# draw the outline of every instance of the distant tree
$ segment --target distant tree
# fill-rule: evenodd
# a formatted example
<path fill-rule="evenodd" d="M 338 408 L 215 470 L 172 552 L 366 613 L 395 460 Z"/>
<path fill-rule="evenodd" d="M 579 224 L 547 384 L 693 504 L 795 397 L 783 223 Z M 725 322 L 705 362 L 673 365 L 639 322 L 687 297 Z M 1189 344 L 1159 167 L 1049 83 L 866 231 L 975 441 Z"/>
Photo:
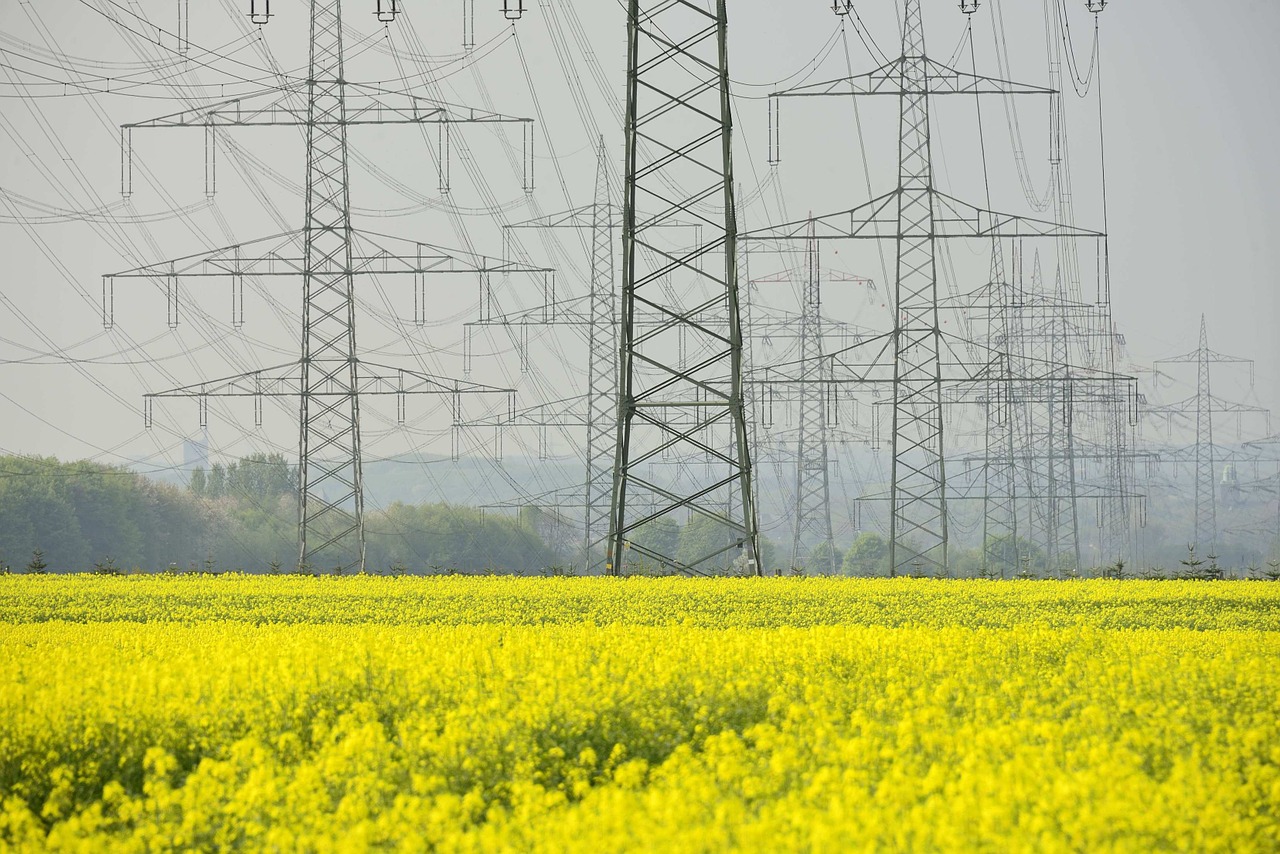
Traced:
<path fill-rule="evenodd" d="M 557 563 L 568 564 L 581 549 L 581 532 L 578 527 L 556 510 L 533 506 L 521 507 L 518 517 L 521 524 L 531 529 L 553 552 Z"/>
<path fill-rule="evenodd" d="M 488 568 L 507 573 L 529 574 L 539 572 L 556 563 L 554 554 L 530 527 L 513 518 L 483 513 L 478 510 L 437 504 L 415 505 L 396 503 L 382 511 L 368 515 L 369 539 L 365 566 L 415 566 L 438 567 L 443 571 L 482 571 Z"/>
<path fill-rule="evenodd" d="M 30 554 L 36 547 L 42 550 L 41 563 L 67 570 L 90 567 L 99 555 L 113 554 L 120 565 L 159 569 L 174 561 L 184 561 L 195 552 L 206 531 L 200 505 L 187 491 L 152 482 L 126 469 L 87 462 L 63 463 L 53 459 L 5 457 L 3 466 L 19 475 L 0 480 L 0 552 L 7 554 Z"/>
<path fill-rule="evenodd" d="M 192 472 L 188 489 L 194 494 L 201 497 L 205 494 L 208 484 L 208 479 L 205 471 L 203 467 L 198 467 Z"/>
<path fill-rule="evenodd" d="M 285 496 L 293 496 L 297 493 L 298 476 L 296 467 L 291 466 L 283 455 L 276 453 L 269 454 L 255 453 L 227 466 L 225 474 L 225 491 L 227 496 L 241 500 L 249 500 L 256 503 L 268 498 L 273 499 Z"/>
<path fill-rule="evenodd" d="M 44 561 L 44 552 L 39 549 L 33 550 L 33 557 L 26 567 L 28 574 L 45 574 L 49 565 Z"/>
<path fill-rule="evenodd" d="M 884 537 L 874 532 L 863 532 L 856 539 L 844 556 L 842 567 L 843 574 L 853 576 L 887 575 L 889 571 L 889 547 Z"/>
<path fill-rule="evenodd" d="M 1210 576 L 1210 570 L 1204 566 L 1206 561 L 1197 555 L 1195 544 L 1187 544 L 1188 555 L 1178 562 L 1185 568 L 1179 575 L 1184 579 L 1207 580 Z M 1216 565 L 1216 558 L 1213 559 Z"/>
<path fill-rule="evenodd" d="M 214 463 L 207 481 L 206 494 L 209 498 L 218 499 L 223 497 L 226 492 L 227 480 L 227 475 L 226 468 L 220 463 Z"/>
<path fill-rule="evenodd" d="M 831 544 L 824 540 L 813 547 L 810 551 L 804 567 L 809 574 L 830 575 L 841 569 L 844 555 L 833 549 Z"/>
<path fill-rule="evenodd" d="M 119 575 L 121 572 L 114 558 L 108 556 L 94 563 L 94 572 L 97 574 L 110 575 Z"/>

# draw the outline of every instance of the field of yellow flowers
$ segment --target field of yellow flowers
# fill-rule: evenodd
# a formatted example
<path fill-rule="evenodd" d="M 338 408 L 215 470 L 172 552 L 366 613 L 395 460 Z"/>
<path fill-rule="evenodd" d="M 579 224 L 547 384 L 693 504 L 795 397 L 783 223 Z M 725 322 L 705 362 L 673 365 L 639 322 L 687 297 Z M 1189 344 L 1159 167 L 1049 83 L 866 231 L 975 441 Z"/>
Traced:
<path fill-rule="evenodd" d="M 1065 582 L 770 579 L 601 579 L 0 576 L 0 849 L 163 850 L 532 850 L 606 852 L 624 850 L 1280 850 L 1280 584 L 1111 581 Z"/>

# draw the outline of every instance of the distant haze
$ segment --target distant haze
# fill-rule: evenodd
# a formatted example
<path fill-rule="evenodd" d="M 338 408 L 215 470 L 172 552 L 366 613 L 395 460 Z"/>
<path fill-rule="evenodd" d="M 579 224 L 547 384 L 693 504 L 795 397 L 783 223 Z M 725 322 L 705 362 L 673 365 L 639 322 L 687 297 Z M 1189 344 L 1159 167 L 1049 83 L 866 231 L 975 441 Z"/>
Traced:
<path fill-rule="evenodd" d="M 143 431 L 142 394 L 296 359 L 297 283 L 266 283 L 248 293 L 245 330 L 232 328 L 226 282 L 191 284 L 176 333 L 165 325 L 165 294 L 153 285 L 116 283 L 116 328 L 104 333 L 98 307 L 103 274 L 272 234 L 301 225 L 302 147 L 296 129 L 227 130 L 226 139 L 261 161 L 237 168 L 234 150 L 219 149 L 216 203 L 205 205 L 204 140 L 200 130 L 137 131 L 133 197 L 122 207 L 118 125 L 181 110 L 178 91 L 197 103 L 271 84 L 270 61 L 298 76 L 305 65 L 306 3 L 278 0 L 261 37 L 243 18 L 247 2 L 191 3 L 189 61 L 175 55 L 173 0 L 53 2 L 0 4 L 0 189 L 0 243 L 4 248 L 0 311 L 0 453 L 45 454 L 163 468 L 182 465 L 182 439 L 198 432 L 194 401 L 159 405 L 153 431 Z M 1194 348 L 1201 314 L 1206 314 L 1213 348 L 1257 361 L 1256 402 L 1280 407 L 1280 240 L 1280 120 L 1271 86 L 1280 76 L 1280 5 L 1270 0 L 1115 2 L 1101 15 L 1112 294 L 1131 369 Z M 785 103 L 782 158 L 775 183 L 766 160 L 766 99 L 774 82 L 799 74 L 833 37 L 838 22 L 826 1 L 734 0 L 731 5 L 731 73 L 737 85 L 737 179 L 744 187 L 747 227 L 853 207 L 868 197 L 862 158 L 847 98 Z M 597 128 L 620 172 L 625 21 L 617 3 L 577 3 L 575 8 L 615 99 L 609 104 L 593 79 L 584 84 L 585 108 L 570 97 L 545 7 L 533 2 L 516 31 L 538 99 L 535 105 L 515 44 L 489 0 L 476 7 L 477 73 L 460 62 L 437 69 L 438 82 L 415 93 L 479 106 L 486 94 L 501 113 L 546 118 L 537 147 L 537 209 L 547 214 L 591 201 Z M 438 197 L 433 135 L 395 127 L 352 130 L 352 147 L 371 158 L 380 175 L 357 163 L 351 169 L 357 226 L 500 256 L 501 230 L 486 216 L 451 217 L 395 190 L 398 181 L 429 201 Z M 361 343 L 381 362 L 420 365 L 454 377 L 463 372 L 463 322 L 475 319 L 476 286 L 439 290 L 428 327 L 415 328 L 410 286 L 390 281 L 362 293 Z M 474 380 L 535 390 L 545 398 L 581 381 L 582 364 L 563 332 L 544 332 L 535 342 L 534 371 L 522 376 L 511 339 L 487 332 L 478 339 Z M 1047 79 L 1042 4 L 987 0 L 973 20 L 979 72 L 996 75 L 992 14 L 1003 12 L 1012 76 L 1031 83 Z M 492 186 L 488 197 L 471 187 L 469 163 L 454 153 L 452 203 L 474 210 L 500 206 L 511 223 L 533 217 L 509 163 L 521 143 L 484 130 L 474 135 L 473 166 Z M 981 202 L 985 188 L 971 100 L 937 109 L 933 151 L 940 188 Z M 385 406 L 367 411 L 366 454 L 372 458 L 451 453 L 445 402 L 423 403 L 405 433 Z M 1078 225 L 1103 226 L 1096 87 L 1083 99 L 1067 95 Z M 264 449 L 297 455 L 290 406 L 269 407 L 261 430 L 243 404 L 214 404 L 210 428 L 216 456 Z M 406 2 L 407 11 L 386 36 L 402 51 L 461 56 L 461 4 Z M 368 2 L 347 1 L 349 78 L 382 82 L 427 68 L 387 56 Z M 993 207 L 1030 214 L 1014 169 L 1005 110 L 995 99 L 982 106 Z M 881 98 L 861 111 L 872 187 L 882 193 L 895 183 L 896 101 Z M 944 62 L 955 52 L 966 25 L 953 0 L 925 0 L 931 53 Z M 1047 110 L 1041 101 L 1018 102 L 1030 174 L 1042 188 L 1047 172 Z M 890 56 L 899 52 L 893 3 L 857 3 L 871 38 Z M 1077 56 L 1087 65 L 1094 21 L 1081 0 L 1066 0 Z M 526 240 L 542 264 L 560 254 L 584 264 L 583 235 L 560 234 L 556 245 Z M 852 250 L 828 262 L 884 281 L 878 260 Z M 532 307 L 540 299 L 525 284 L 503 283 L 504 308 Z M 839 41 L 810 79 L 843 77 L 848 66 Z M 107 86 L 137 94 L 78 97 L 49 80 Z M 861 72 L 879 63 L 850 29 L 848 65 Z M 1223 371 L 1217 390 L 1226 397 L 1245 397 L 1248 372 Z M 1160 390 L 1171 400 L 1193 393 L 1192 375 L 1178 374 Z M 505 453 L 535 455 L 536 437 L 512 438 Z M 66 209 L 103 211 L 89 222 L 59 222 Z M 565 292 L 581 292 L 582 267 L 561 273 Z M 832 294 L 831 311 L 853 313 L 861 303 Z M 552 0 L 562 32 L 570 32 L 564 0 Z M 165 29 L 159 47 L 139 15 Z M 136 28 L 132 43 L 107 16 Z M 160 79 L 184 89 L 130 85 Z M 490 452 L 479 438 L 464 453 Z M 986 263 L 975 253 L 966 270 Z"/>

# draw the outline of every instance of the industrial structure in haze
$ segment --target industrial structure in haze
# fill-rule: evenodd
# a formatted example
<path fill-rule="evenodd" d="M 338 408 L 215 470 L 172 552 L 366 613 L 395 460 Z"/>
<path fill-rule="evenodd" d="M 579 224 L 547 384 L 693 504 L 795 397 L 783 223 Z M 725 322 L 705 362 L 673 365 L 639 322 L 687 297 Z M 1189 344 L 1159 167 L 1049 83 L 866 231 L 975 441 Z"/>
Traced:
<path fill-rule="evenodd" d="M 1133 380 L 1114 371 L 1114 359 L 1072 342 L 1094 334 L 1093 317 L 1107 312 L 1081 303 L 1068 284 L 1077 241 L 1105 242 L 1106 234 L 1077 227 L 1066 204 L 1055 207 L 1062 220 L 1051 222 L 994 211 L 988 198 L 983 206 L 969 204 L 939 191 L 935 185 L 930 124 L 931 100 L 940 96 L 1057 96 L 1060 91 L 946 67 L 928 56 L 920 0 L 904 3 L 902 56 L 866 74 L 804 85 L 776 93 L 773 98 L 895 96 L 900 104 L 897 188 L 854 209 L 752 233 L 754 239 L 891 240 L 897 254 L 891 330 L 838 355 L 833 361 L 842 374 L 827 381 L 861 387 L 883 384 L 889 388 L 892 462 L 888 496 L 890 571 L 948 573 L 952 502 L 980 497 L 984 509 L 984 570 L 1006 574 L 1023 562 L 1024 542 L 1045 553 L 1050 571 L 1075 571 L 1082 564 L 1078 526 L 1083 457 L 1076 431 L 1084 432 L 1073 401 L 1097 401 L 1104 423 L 1119 416 L 1121 403 L 1134 400 Z M 949 301 L 940 291 L 941 242 L 949 240 L 985 241 L 992 246 L 992 281 L 969 298 Z M 977 489 L 957 477 L 956 453 L 946 440 L 947 408 L 976 406 L 985 411 L 987 441 Z M 1042 278 L 1008 280 L 1004 258 L 1007 244 L 1019 253 L 1029 240 L 1060 246 L 1056 286 L 1047 292 Z M 958 314 L 954 329 L 973 331 L 972 321 L 980 316 L 988 322 L 986 339 L 944 333 L 943 312 Z M 1104 431 L 1101 457 L 1110 462 L 1122 453 L 1122 431 Z M 1119 477 L 1094 497 L 1123 500 L 1131 497 Z M 1071 190 L 1055 178 L 1053 193 L 1069 198 Z M 837 4 L 837 14 L 851 14 L 852 6 Z"/>
<path fill-rule="evenodd" d="M 307 8 L 244 0 L 228 48 L 215 49 L 184 0 L 172 31 L 133 12 L 109 19 L 140 57 L 124 80 L 176 105 L 158 117 L 109 122 L 121 141 L 119 222 L 93 221 L 127 262 L 102 278 L 101 327 L 121 348 L 145 352 L 118 318 L 142 297 L 162 296 L 175 353 L 146 365 L 143 421 L 153 435 L 167 431 L 169 401 L 194 399 L 201 440 L 179 441 L 181 469 L 205 468 L 223 452 L 208 445 L 211 416 L 237 423 L 227 443 L 298 459 L 297 567 L 365 572 L 369 507 L 382 504 L 365 475 L 370 461 L 417 471 L 413 499 L 467 504 L 536 521 L 565 564 L 584 574 L 681 573 L 693 575 L 871 572 L 901 575 L 1068 576 L 1144 563 L 1149 506 L 1191 474 L 1185 538 L 1203 554 L 1219 554 L 1227 541 L 1280 544 L 1280 460 L 1266 409 L 1256 401 L 1232 402 L 1211 388 L 1213 366 L 1245 362 L 1210 350 L 1203 320 L 1197 349 L 1159 362 L 1145 390 L 1113 312 L 1101 62 L 1104 0 L 1049 0 L 1044 5 L 1044 73 L 1016 68 L 999 3 L 895 0 L 895 49 L 882 51 L 857 2 L 834 0 L 835 31 L 802 71 L 747 96 L 732 73 L 733 4 L 631 0 L 607 11 L 624 54 L 609 61 L 583 15 L 571 0 L 504 1 L 498 14 L 464 1 L 459 44 L 447 47 L 441 21 L 458 22 L 453 12 L 390 0 L 308 0 Z M 791 162 L 818 161 L 833 139 L 785 132 L 794 116 L 835 128 L 830 111 L 852 107 L 856 139 L 835 140 L 867 178 L 865 199 L 832 180 L 836 211 L 791 179 Z M 147 155 L 153 131 L 204 134 L 204 201 L 188 210 L 175 203 Z M 168 235 L 132 207 L 155 189 L 202 248 L 161 262 Z M 437 473 L 464 460 L 483 461 L 460 491 L 444 491 Z M 971 158 L 961 180 L 945 164 L 947 147 L 963 133 Z M 1166 403 L 1164 387 L 1194 365 L 1195 393 Z M 1224 419 L 1259 419 L 1231 445 L 1214 436 Z M 1275 496 L 1260 520 L 1220 522 L 1222 507 L 1248 514 Z M 1073 169 L 1072 145 L 1085 142 L 1100 169 Z M 273 159 L 277 149 L 302 152 L 300 178 Z M 849 36 L 865 44 L 871 70 L 857 73 Z M 1076 65 L 1080 34 L 1091 39 L 1089 67 Z M 1163 441 L 1143 444 L 1142 426 L 1164 426 Z M 364 227 L 375 218 L 403 218 L 395 229 Z M 1007 125 L 1009 158 L 990 129 Z M 144 235 L 137 246 L 120 236 L 127 225 Z M 211 290 L 231 312 L 207 309 Z M 989 14 L 993 39 L 974 35 Z M 306 53 L 293 72 L 282 54 Z M 255 305 L 271 328 L 254 330 Z M 501 86 L 490 68 L 506 56 Z"/>
<path fill-rule="evenodd" d="M 1194 443 L 1165 449 L 1161 461 L 1170 463 L 1175 478 L 1189 470 L 1193 484 L 1193 538 L 1188 541 L 1204 557 L 1217 557 L 1221 545 L 1218 518 L 1219 494 L 1228 501 L 1241 489 L 1240 472 L 1252 467 L 1256 479 L 1259 463 L 1279 463 L 1280 459 L 1264 451 L 1264 441 L 1233 448 L 1215 443 L 1215 420 L 1220 427 L 1226 416 L 1233 416 L 1238 428 L 1246 416 L 1264 425 L 1265 432 L 1270 433 L 1270 412 L 1263 407 L 1245 402 L 1237 402 L 1214 395 L 1212 377 L 1214 366 L 1228 365 L 1247 366 L 1250 389 L 1253 385 L 1254 366 L 1251 360 L 1230 356 L 1210 349 L 1206 319 L 1201 316 L 1197 349 L 1187 353 L 1159 360 L 1155 365 L 1156 378 L 1180 365 L 1195 366 L 1195 394 L 1177 402 L 1149 406 L 1147 415 L 1165 422 L 1167 438 L 1171 439 L 1175 420 L 1190 424 L 1194 431 Z"/>

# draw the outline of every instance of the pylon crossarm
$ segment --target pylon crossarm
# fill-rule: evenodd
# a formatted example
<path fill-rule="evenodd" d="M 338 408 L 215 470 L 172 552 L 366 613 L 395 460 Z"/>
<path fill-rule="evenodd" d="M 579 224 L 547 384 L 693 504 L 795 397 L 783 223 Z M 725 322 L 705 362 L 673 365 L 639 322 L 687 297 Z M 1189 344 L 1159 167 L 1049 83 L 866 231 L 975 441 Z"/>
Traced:
<path fill-rule="evenodd" d="M 1274 455 L 1269 456 L 1251 446 L 1235 447 L 1213 444 L 1205 450 L 1211 450 L 1214 458 L 1218 463 L 1253 464 L 1270 464 L 1280 462 L 1280 456 Z M 1160 462 L 1169 462 L 1175 464 L 1189 464 L 1195 461 L 1195 446 L 1177 448 L 1161 448 L 1156 455 Z"/>
<path fill-rule="evenodd" d="M 975 473 L 988 458 L 976 452 L 972 452 L 959 457 L 952 461 L 957 464 L 969 467 L 961 472 L 972 470 Z M 1095 462 L 1113 459 L 1114 455 L 1107 452 L 1105 448 L 1095 448 L 1091 451 L 1086 451 L 1075 453 L 1074 458 L 1079 461 Z M 1128 455 L 1131 460 L 1147 462 L 1159 462 L 1159 455 L 1155 453 L 1135 452 Z M 1046 455 L 1042 452 L 1029 448 L 1025 453 L 1020 453 L 1015 464 L 1031 460 L 1037 460 Z M 1081 486 L 1082 489 L 1094 489 L 1096 494 L 1097 487 Z"/>
<path fill-rule="evenodd" d="M 933 231 L 930 236 L 939 239 L 1052 238 L 1102 239 L 1107 236 L 1101 232 L 978 207 L 935 190 L 928 190 L 932 205 Z M 800 240 L 897 239 L 899 235 L 898 191 L 893 191 L 851 209 L 759 229 L 740 235 L 739 239 L 757 242 Z"/>
<path fill-rule="evenodd" d="M 1226 355 L 1205 348 L 1205 351 L 1195 350 L 1180 356 L 1159 359 L 1155 362 L 1156 366 L 1163 364 L 1197 364 L 1202 358 L 1206 358 L 1209 362 L 1216 363 L 1243 364 L 1252 364 L 1254 360 Z"/>
<path fill-rule="evenodd" d="M 364 84 L 344 82 L 344 94 L 346 117 L 318 115 L 313 123 L 318 126 L 327 125 L 458 123 L 532 123 L 532 119 L 508 116 L 498 113 L 450 104 Z M 185 127 L 304 126 L 308 124 L 307 83 L 301 82 L 267 90 L 120 126 L 123 130 Z"/>
<path fill-rule="evenodd" d="M 1104 233 L 1074 226 L 981 208 L 935 190 L 931 192 L 934 205 L 934 224 L 937 236 L 944 238 L 1060 238 L 1101 239 L 1107 237 Z"/>
<path fill-rule="evenodd" d="M 852 209 L 749 231 L 739 235 L 739 240 L 761 243 L 780 241 L 818 239 L 888 239 L 897 237 L 897 209 L 896 204 L 899 192 L 895 190 L 875 198 Z M 790 251 L 785 247 L 779 247 L 779 251 Z"/>
<path fill-rule="evenodd" d="M 537 228 L 583 228 L 588 229 L 593 227 L 596 208 L 593 204 L 581 207 L 503 226 L 506 231 Z M 668 219 L 652 227 L 659 228 L 687 228 L 698 229 L 704 227 L 706 223 L 675 220 Z M 611 203 L 606 209 L 610 223 L 620 221 L 622 209 Z M 649 219 L 650 215 L 637 213 L 637 218 L 641 220 Z"/>
<path fill-rule="evenodd" d="M 589 326 L 592 322 L 589 316 L 581 312 L 580 307 L 590 301 L 590 296 L 578 296 L 516 312 L 494 315 L 464 324 L 468 327 L 514 327 L 547 323 L 553 323 L 557 326 Z M 776 310 L 765 320 L 755 322 L 744 334 L 754 339 L 796 338 L 795 326 L 801 321 L 799 313 Z M 666 329 L 671 327 L 673 319 L 671 312 L 662 307 L 659 312 L 636 312 L 632 322 L 636 329 Z M 861 340 L 872 336 L 870 330 L 825 317 L 822 324 L 832 329 L 828 337 Z M 712 305 L 718 306 L 722 300 L 717 298 Z"/>
<path fill-rule="evenodd" d="M 1280 434 L 1276 434 L 1263 439 L 1254 440 L 1246 443 L 1246 447 L 1255 448 L 1265 446 L 1280 445 Z"/>
<path fill-rule="evenodd" d="M 851 96 L 953 95 L 1057 95 L 1056 89 L 980 75 L 955 69 L 931 59 L 925 58 L 925 85 L 923 93 L 918 82 L 913 82 L 907 87 L 903 86 L 905 58 L 898 58 L 869 72 L 807 84 L 771 93 L 771 98 L 798 97 Z"/>
<path fill-rule="evenodd" d="M 985 485 L 982 464 L 986 458 L 972 458 L 973 469 L 962 472 L 949 481 L 947 491 L 947 501 L 981 501 L 984 497 L 980 491 Z M 1103 487 L 1077 483 L 1075 494 L 1078 500 L 1125 499 L 1136 499 L 1143 498 L 1145 494 L 1129 490 L 1119 491 Z M 1019 500 L 1036 500 L 1051 497 L 1051 495 L 1035 491 L 1021 490 L 1018 495 Z M 1040 462 L 1042 458 L 1032 457 L 1021 457 L 1013 468 L 1020 474 L 1026 474 L 1024 464 L 1032 462 Z M 860 501 L 875 500 L 860 495 Z M 1097 459 L 1108 459 L 1111 457 L 1098 457 Z M 955 480 L 965 480 L 957 484 Z"/>
<path fill-rule="evenodd" d="M 275 398 L 298 397 L 302 395 L 301 362 L 287 364 L 149 394 L 145 398 L 190 397 L 268 397 Z M 364 395 L 433 394 L 497 394 L 514 395 L 516 390 L 491 386 L 405 369 L 388 367 L 360 362 L 358 366 L 358 393 Z M 325 394 L 323 386 L 308 390 L 313 394 Z M 335 394 L 347 392 L 335 389 Z M 381 375 L 377 370 L 388 372 Z"/>
<path fill-rule="evenodd" d="M 484 428 L 557 427 L 566 428 L 586 426 L 588 422 L 587 413 L 587 395 L 580 396 L 544 403 L 516 412 L 502 416 L 461 422 L 458 426 L 468 428 Z"/>
<path fill-rule="evenodd" d="M 504 231 L 539 228 L 577 228 L 588 229 L 592 227 L 595 214 L 595 205 L 587 205 L 570 210 L 559 212 L 515 223 L 503 224 Z M 610 214 L 620 216 L 620 210 L 610 204 Z"/>
<path fill-rule="evenodd" d="M 489 394 L 516 395 L 516 389 L 496 387 L 440 375 L 435 375 L 409 369 L 381 365 L 360 361 L 358 374 L 361 394 L 389 395 L 394 394 L 462 394 L 466 395 Z M 387 373 L 374 373 L 381 370 Z"/>
<path fill-rule="evenodd" d="M 254 371 L 200 383 L 147 394 L 144 398 L 191 397 L 296 397 L 299 393 L 299 361 Z"/>
<path fill-rule="evenodd" d="M 496 314 L 466 323 L 465 327 L 513 327 L 551 323 L 557 326 L 586 326 L 591 324 L 591 317 L 582 311 L 584 304 L 589 308 L 590 296 L 588 295 L 558 301 L 511 313 Z"/>
<path fill-rule="evenodd" d="M 302 275 L 305 267 L 304 230 L 296 230 L 107 274 L 106 279 L 127 278 L 261 276 Z M 514 263 L 498 258 L 370 232 L 352 229 L 352 275 L 455 273 L 520 274 L 551 274 L 555 268 Z"/>
<path fill-rule="evenodd" d="M 1155 416 L 1170 416 L 1195 417 L 1200 398 L 1193 397 L 1169 404 L 1150 406 L 1145 409 L 1146 413 Z M 1231 401 L 1210 395 L 1206 399 L 1212 403 L 1212 410 L 1214 415 L 1223 414 L 1260 414 L 1269 415 L 1270 410 L 1265 407 Z"/>

